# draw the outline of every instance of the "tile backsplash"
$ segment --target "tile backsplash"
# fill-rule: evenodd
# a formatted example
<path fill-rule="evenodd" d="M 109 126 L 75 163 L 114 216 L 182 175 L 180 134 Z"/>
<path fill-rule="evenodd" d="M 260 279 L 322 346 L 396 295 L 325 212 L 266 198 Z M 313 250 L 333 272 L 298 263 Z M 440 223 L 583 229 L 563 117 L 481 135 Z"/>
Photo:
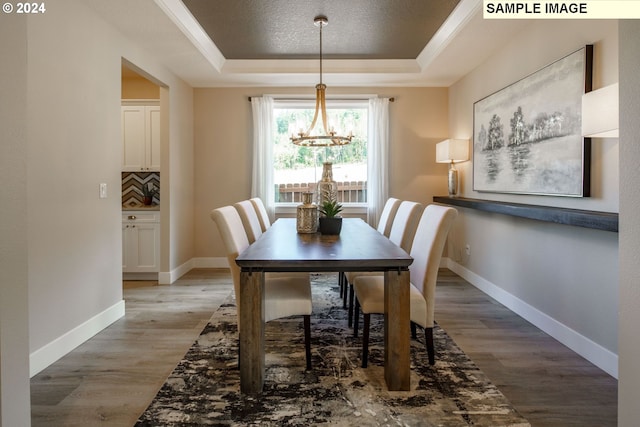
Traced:
<path fill-rule="evenodd" d="M 160 204 L 160 198 L 159 192 L 160 186 L 160 172 L 122 172 L 122 205 L 128 207 L 135 207 L 143 204 L 143 194 L 142 190 L 143 186 L 150 184 L 154 185 L 159 190 L 153 198 L 153 204 Z"/>

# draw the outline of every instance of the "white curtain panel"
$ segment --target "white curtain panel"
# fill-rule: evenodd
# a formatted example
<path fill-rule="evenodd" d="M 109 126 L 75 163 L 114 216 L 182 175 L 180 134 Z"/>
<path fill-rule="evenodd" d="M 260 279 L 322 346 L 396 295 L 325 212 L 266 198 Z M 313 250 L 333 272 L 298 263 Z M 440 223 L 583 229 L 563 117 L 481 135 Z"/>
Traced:
<path fill-rule="evenodd" d="M 376 227 L 385 203 L 388 197 L 389 178 L 388 176 L 389 130 L 389 98 L 371 98 L 369 101 L 368 159 L 367 198 L 368 207 L 367 218 L 368 223 L 374 227 Z"/>
<path fill-rule="evenodd" d="M 259 197 L 263 202 L 266 208 L 271 221 L 274 221 L 275 206 L 273 164 L 273 98 L 266 96 L 261 97 L 252 97 L 251 99 L 253 118 L 253 163 L 252 178 L 251 197 Z"/>

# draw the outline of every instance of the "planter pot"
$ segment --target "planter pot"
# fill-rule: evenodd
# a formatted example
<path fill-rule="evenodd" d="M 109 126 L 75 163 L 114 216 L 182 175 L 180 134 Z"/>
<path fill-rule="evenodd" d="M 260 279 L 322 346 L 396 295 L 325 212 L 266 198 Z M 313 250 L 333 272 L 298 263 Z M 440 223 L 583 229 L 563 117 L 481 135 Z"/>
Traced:
<path fill-rule="evenodd" d="M 341 229 L 342 225 L 342 218 L 340 217 L 326 218 L 328 217 L 319 217 L 319 230 L 321 234 L 326 235 L 336 235 L 340 234 Z"/>
<path fill-rule="evenodd" d="M 152 203 L 152 199 L 153 201 L 152 197 L 143 197 L 143 204 L 146 205 L 151 205 Z"/>

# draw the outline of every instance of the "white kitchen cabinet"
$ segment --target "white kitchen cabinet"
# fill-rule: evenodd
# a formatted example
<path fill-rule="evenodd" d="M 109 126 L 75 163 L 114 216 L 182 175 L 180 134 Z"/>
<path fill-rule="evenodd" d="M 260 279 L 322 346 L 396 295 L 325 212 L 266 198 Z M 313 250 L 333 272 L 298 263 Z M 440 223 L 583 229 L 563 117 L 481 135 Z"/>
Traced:
<path fill-rule="evenodd" d="M 123 273 L 154 273 L 159 271 L 160 267 L 160 215 L 159 211 L 147 212 L 149 211 L 125 211 L 122 216 L 122 226 L 123 254 L 122 265 Z"/>
<path fill-rule="evenodd" d="M 123 105 L 121 111 L 122 133 L 123 153 L 122 170 L 130 172 L 142 172 L 160 171 L 160 109 L 159 105 Z"/>

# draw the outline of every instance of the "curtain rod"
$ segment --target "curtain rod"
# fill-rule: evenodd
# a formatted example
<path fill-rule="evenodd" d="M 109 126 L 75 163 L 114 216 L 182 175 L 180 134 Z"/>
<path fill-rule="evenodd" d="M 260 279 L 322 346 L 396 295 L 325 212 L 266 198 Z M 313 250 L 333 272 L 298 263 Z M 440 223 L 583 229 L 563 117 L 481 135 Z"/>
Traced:
<path fill-rule="evenodd" d="M 331 98 L 327 100 L 332 100 L 332 99 L 340 101 L 360 101 L 365 100 L 370 98 Z M 314 98 L 278 98 L 278 100 L 291 101 L 305 101 L 314 100 Z M 391 102 L 395 102 L 395 98 L 390 96 L 389 101 Z M 248 99 L 249 103 L 251 101 L 252 97 L 249 96 Z"/>

